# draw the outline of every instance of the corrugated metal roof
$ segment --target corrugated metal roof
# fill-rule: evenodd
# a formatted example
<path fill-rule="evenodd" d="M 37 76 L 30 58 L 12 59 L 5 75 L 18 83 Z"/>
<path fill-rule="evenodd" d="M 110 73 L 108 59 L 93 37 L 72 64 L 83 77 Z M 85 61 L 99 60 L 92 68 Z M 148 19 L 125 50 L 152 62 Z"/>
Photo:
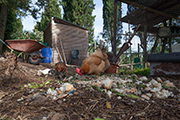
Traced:
<path fill-rule="evenodd" d="M 146 23 L 148 26 L 152 26 L 164 21 L 170 18 L 180 17 L 180 0 L 118 0 L 125 3 L 130 4 L 134 6 L 136 6 L 140 9 L 138 9 L 126 16 L 119 20 L 129 23 L 128 22 L 128 21 L 132 24 L 136 25 L 141 23 L 142 25 Z"/>

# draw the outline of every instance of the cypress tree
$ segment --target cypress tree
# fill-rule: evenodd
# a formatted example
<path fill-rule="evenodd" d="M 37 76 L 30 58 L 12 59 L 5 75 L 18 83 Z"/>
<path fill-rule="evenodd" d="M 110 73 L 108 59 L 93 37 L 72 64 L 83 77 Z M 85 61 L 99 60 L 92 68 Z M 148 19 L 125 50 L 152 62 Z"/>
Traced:
<path fill-rule="evenodd" d="M 114 46 L 113 44 L 114 28 L 113 30 L 114 22 L 114 1 L 112 0 L 103 0 L 103 32 L 102 34 L 104 39 L 110 43 L 113 50 L 113 48 L 119 46 L 121 44 L 121 40 L 120 39 L 122 38 L 120 34 L 121 32 L 122 34 L 122 22 L 118 20 L 120 19 L 122 14 L 121 9 L 121 2 L 118 1 L 117 6 L 117 18 L 116 22 L 117 20 L 116 27 L 117 27 L 116 30 L 116 45 L 118 46 Z"/>
<path fill-rule="evenodd" d="M 53 17 L 55 16 L 61 18 L 61 10 L 59 6 L 58 0 L 49 0 L 47 1 L 46 2 L 46 3 L 44 7 L 44 12 L 42 13 L 41 20 L 40 22 L 37 22 L 37 26 L 36 24 L 35 29 L 38 29 L 39 31 L 43 31 L 48 24 L 52 18 Z"/>
<path fill-rule="evenodd" d="M 64 12 L 64 14 L 63 19 L 64 19 L 80 26 L 87 28 L 89 30 L 89 34 L 88 39 L 89 37 L 89 42 L 92 42 L 93 41 L 94 31 L 93 25 L 94 25 L 95 16 L 92 15 L 92 13 L 94 9 L 95 3 L 94 5 L 93 0 L 62 0 L 61 4 L 62 4 Z"/>

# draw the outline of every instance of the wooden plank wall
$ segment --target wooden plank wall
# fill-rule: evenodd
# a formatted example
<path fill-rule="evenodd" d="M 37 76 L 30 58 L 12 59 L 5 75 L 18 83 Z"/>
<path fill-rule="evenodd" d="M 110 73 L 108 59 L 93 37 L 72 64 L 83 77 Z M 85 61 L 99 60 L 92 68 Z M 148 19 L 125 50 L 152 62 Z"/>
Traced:
<path fill-rule="evenodd" d="M 60 39 L 62 42 L 62 43 L 64 50 L 65 56 L 68 64 L 71 55 L 71 51 L 74 49 L 75 49 L 79 50 L 79 54 L 78 56 L 80 61 L 79 63 L 81 64 L 84 59 L 88 56 L 88 31 L 74 26 L 71 26 L 57 23 L 53 23 L 52 26 L 52 39 L 53 55 L 53 62 L 56 63 L 60 61 L 60 56 L 58 55 L 58 51 L 59 50 L 60 53 L 63 59 L 63 54 L 60 43 Z M 77 63 L 76 59 L 72 59 L 72 64 L 76 65 Z M 55 48 L 58 47 L 58 50 Z M 65 61 L 64 58 L 63 60 Z"/>

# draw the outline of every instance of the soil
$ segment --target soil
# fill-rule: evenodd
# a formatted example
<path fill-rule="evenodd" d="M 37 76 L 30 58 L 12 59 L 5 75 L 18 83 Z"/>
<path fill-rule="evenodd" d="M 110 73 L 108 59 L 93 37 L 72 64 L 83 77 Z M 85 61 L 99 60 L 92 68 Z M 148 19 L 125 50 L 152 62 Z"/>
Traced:
<path fill-rule="evenodd" d="M 38 65 L 35 65 L 23 62 L 19 60 L 16 67 L 12 70 L 14 70 L 11 74 L 11 76 L 4 75 L 8 65 L 7 61 L 2 64 L 1 63 L 0 72 L 0 119 L 31 120 L 93 120 L 99 118 L 106 120 L 180 120 L 180 103 L 179 98 L 170 97 L 165 99 L 161 99 L 152 97 L 150 101 L 142 100 L 130 97 L 124 96 L 120 99 L 118 99 L 117 95 L 113 95 L 110 97 L 104 92 L 84 86 L 79 85 L 73 81 L 79 80 L 79 77 L 74 77 L 70 80 L 66 79 L 67 81 L 72 83 L 76 89 L 73 95 L 69 95 L 60 99 L 56 100 L 52 100 L 47 98 L 45 93 L 47 89 L 52 87 L 52 84 L 49 84 L 35 88 L 23 87 L 29 83 L 36 83 L 42 84 L 51 81 L 51 83 L 55 83 L 59 81 L 56 77 L 52 76 L 37 76 L 36 74 L 38 70 L 42 70 L 48 68 L 54 70 L 54 64 L 42 63 Z M 176 90 L 173 91 L 176 96 L 180 95 L 180 81 L 178 77 L 172 76 L 167 78 L 176 85 Z M 75 71 L 76 67 L 68 66 L 65 73 L 66 77 L 68 78 L 71 76 L 78 76 Z M 39 95 L 37 99 L 31 100 L 28 98 L 38 93 Z M 84 76 L 89 80 L 95 77 L 102 77 L 100 76 Z M 121 75 L 113 74 L 116 76 L 121 77 Z"/>

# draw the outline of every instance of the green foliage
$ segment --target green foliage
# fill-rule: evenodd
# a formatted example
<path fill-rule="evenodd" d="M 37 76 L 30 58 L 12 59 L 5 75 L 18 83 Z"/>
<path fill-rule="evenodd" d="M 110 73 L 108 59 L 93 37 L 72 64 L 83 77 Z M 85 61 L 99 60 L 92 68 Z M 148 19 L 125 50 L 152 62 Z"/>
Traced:
<path fill-rule="evenodd" d="M 135 74 L 137 75 L 148 76 L 149 78 L 150 74 L 150 68 L 146 68 L 142 69 L 144 68 L 140 69 L 139 68 L 137 69 L 132 70 L 122 69 L 118 70 L 118 73 L 122 73 L 121 72 L 124 74 L 128 74 L 130 75 Z"/>
<path fill-rule="evenodd" d="M 116 27 L 117 25 L 116 31 L 117 35 L 116 33 L 116 45 L 118 46 L 113 46 L 112 41 L 113 43 L 114 29 L 113 30 L 114 22 L 114 3 L 113 5 L 114 1 L 112 0 L 103 0 L 103 26 L 104 24 L 103 29 L 103 34 L 102 32 L 103 38 L 111 44 L 112 48 L 119 46 L 121 43 L 120 39 L 122 38 L 121 35 L 118 34 L 122 33 L 122 22 L 118 20 L 120 19 L 122 14 L 121 7 L 121 3 L 122 2 L 118 1 L 117 6 L 117 20 Z"/>
<path fill-rule="evenodd" d="M 147 86 L 141 83 L 139 84 L 135 84 L 138 86 L 144 89 L 144 88 Z"/>
<path fill-rule="evenodd" d="M 87 28 L 89 30 L 89 34 L 88 38 L 90 43 L 93 42 L 94 31 L 93 24 L 94 26 L 95 16 L 92 16 L 92 13 L 95 8 L 95 3 L 94 5 L 93 0 L 62 0 L 61 4 L 62 4 L 64 12 L 64 14 L 63 19 L 64 19 L 80 26 Z"/>
<path fill-rule="evenodd" d="M 100 92 L 102 92 L 102 89 L 96 85 L 94 85 L 91 87 Z"/>
<path fill-rule="evenodd" d="M 143 69 L 138 69 L 134 70 L 134 74 L 146 76 L 150 76 L 150 68 L 145 68 Z"/>
<path fill-rule="evenodd" d="M 6 27 L 5 31 L 5 35 L 4 39 L 20 39 L 24 38 L 23 27 L 22 23 L 20 18 L 17 18 L 17 15 L 15 10 L 10 8 L 8 8 L 8 13 Z"/>
<path fill-rule="evenodd" d="M 38 24 L 35 26 L 35 30 L 36 29 L 39 31 L 43 31 L 46 27 L 52 18 L 53 17 L 55 16 L 61 18 L 61 10 L 58 3 L 58 0 L 50 0 L 44 3 L 45 4 L 44 7 L 44 11 L 43 14 L 42 12 L 41 21 L 36 23 Z"/>
<path fill-rule="evenodd" d="M 128 94 L 127 97 L 138 99 L 138 96 L 136 96 L 132 94 Z"/>
<path fill-rule="evenodd" d="M 120 89 L 122 86 L 119 82 L 118 82 L 117 83 Z"/>
<path fill-rule="evenodd" d="M 95 118 L 95 120 L 103 120 L 105 119 L 99 118 Z"/>

